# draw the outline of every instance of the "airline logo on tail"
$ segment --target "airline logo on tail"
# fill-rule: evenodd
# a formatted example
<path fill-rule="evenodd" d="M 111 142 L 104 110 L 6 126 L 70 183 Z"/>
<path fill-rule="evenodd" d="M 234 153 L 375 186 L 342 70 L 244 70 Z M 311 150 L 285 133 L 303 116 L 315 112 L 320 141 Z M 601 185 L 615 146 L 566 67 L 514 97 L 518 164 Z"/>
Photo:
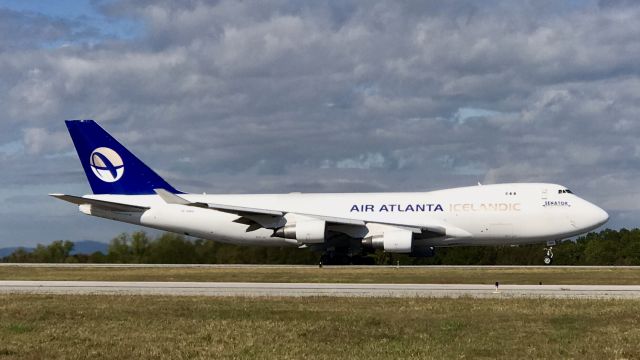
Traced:
<path fill-rule="evenodd" d="M 107 147 L 101 147 L 94 149 L 90 156 L 90 167 L 96 177 L 102 181 L 110 183 L 118 181 L 124 175 L 124 166 L 123 161 L 119 154 Z"/>

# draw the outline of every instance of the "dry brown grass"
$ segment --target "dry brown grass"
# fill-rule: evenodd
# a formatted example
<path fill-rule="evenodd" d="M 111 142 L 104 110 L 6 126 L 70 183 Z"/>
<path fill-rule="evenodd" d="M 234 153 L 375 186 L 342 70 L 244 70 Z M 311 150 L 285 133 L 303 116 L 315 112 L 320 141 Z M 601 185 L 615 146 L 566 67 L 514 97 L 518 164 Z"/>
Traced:
<path fill-rule="evenodd" d="M 316 359 L 351 358 L 384 359 L 413 358 L 636 358 L 640 356 L 639 301 L 631 300 L 481 299 L 309 298 L 218 298 L 192 297 L 90 296 L 0 295 L 0 359 L 73 358 L 203 358 Z"/>
<path fill-rule="evenodd" d="M 78 268 L 1 266 L 0 271 L 0 280 L 84 280 L 107 281 L 206 281 L 229 282 L 302 282 L 371 283 L 427 283 L 492 284 L 496 281 L 506 284 L 578 284 L 640 285 L 640 268 L 468 268 L 435 268 L 431 267 L 409 268 L 393 268 L 383 267 L 373 268 L 325 267 L 321 269 L 312 267 L 272 268 L 155 268 L 100 268 L 82 267 Z"/>

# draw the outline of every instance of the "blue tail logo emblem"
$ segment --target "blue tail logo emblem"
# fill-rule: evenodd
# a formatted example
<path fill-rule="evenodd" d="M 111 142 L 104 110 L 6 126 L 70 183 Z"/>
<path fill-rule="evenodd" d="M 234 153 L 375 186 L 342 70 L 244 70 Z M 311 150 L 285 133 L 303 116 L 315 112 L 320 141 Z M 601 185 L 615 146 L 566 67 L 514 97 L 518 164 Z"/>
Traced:
<path fill-rule="evenodd" d="M 124 164 L 122 159 L 118 153 L 111 149 L 106 147 L 98 147 L 90 154 L 90 167 L 95 176 L 102 181 L 110 183 L 118 181 L 124 175 Z"/>

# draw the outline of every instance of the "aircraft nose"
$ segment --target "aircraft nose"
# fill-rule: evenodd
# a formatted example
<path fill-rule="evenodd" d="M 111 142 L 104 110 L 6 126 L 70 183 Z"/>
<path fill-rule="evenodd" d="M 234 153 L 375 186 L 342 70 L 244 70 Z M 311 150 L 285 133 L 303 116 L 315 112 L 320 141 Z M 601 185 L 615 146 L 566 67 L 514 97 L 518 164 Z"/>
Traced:
<path fill-rule="evenodd" d="M 593 204 L 589 204 L 591 205 L 590 213 L 590 217 L 593 223 L 594 228 L 602 225 L 607 222 L 609 218 L 609 214 L 606 211 L 599 207 Z"/>

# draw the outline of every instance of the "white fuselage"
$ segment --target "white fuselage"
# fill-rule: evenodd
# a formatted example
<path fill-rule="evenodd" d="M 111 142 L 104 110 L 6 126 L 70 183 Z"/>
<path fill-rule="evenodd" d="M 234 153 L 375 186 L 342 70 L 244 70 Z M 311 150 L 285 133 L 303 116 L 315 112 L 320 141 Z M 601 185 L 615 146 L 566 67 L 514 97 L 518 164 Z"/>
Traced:
<path fill-rule="evenodd" d="M 425 241 L 432 246 L 519 244 L 541 242 L 563 239 L 593 230 L 607 221 L 607 212 L 567 191 L 565 187 L 553 184 L 533 183 L 515 183 L 466 187 L 426 192 L 404 193 L 358 193 L 214 195 L 185 194 L 179 195 L 190 202 L 220 204 L 249 208 L 281 211 L 287 214 L 297 214 L 359 220 L 369 223 L 414 227 L 441 227 L 447 229 L 448 236 L 433 237 Z M 203 238 L 238 244 L 257 245 L 296 245 L 290 240 L 274 236 L 274 230 L 265 228 L 248 231 L 247 225 L 237 221 L 238 215 L 210 209 L 166 203 L 157 195 L 88 195 L 87 198 L 133 205 L 150 207 L 142 213 L 133 213 L 98 210 L 85 207 L 83 211 L 88 214 Z M 374 225 L 368 231 L 375 231 Z"/>

